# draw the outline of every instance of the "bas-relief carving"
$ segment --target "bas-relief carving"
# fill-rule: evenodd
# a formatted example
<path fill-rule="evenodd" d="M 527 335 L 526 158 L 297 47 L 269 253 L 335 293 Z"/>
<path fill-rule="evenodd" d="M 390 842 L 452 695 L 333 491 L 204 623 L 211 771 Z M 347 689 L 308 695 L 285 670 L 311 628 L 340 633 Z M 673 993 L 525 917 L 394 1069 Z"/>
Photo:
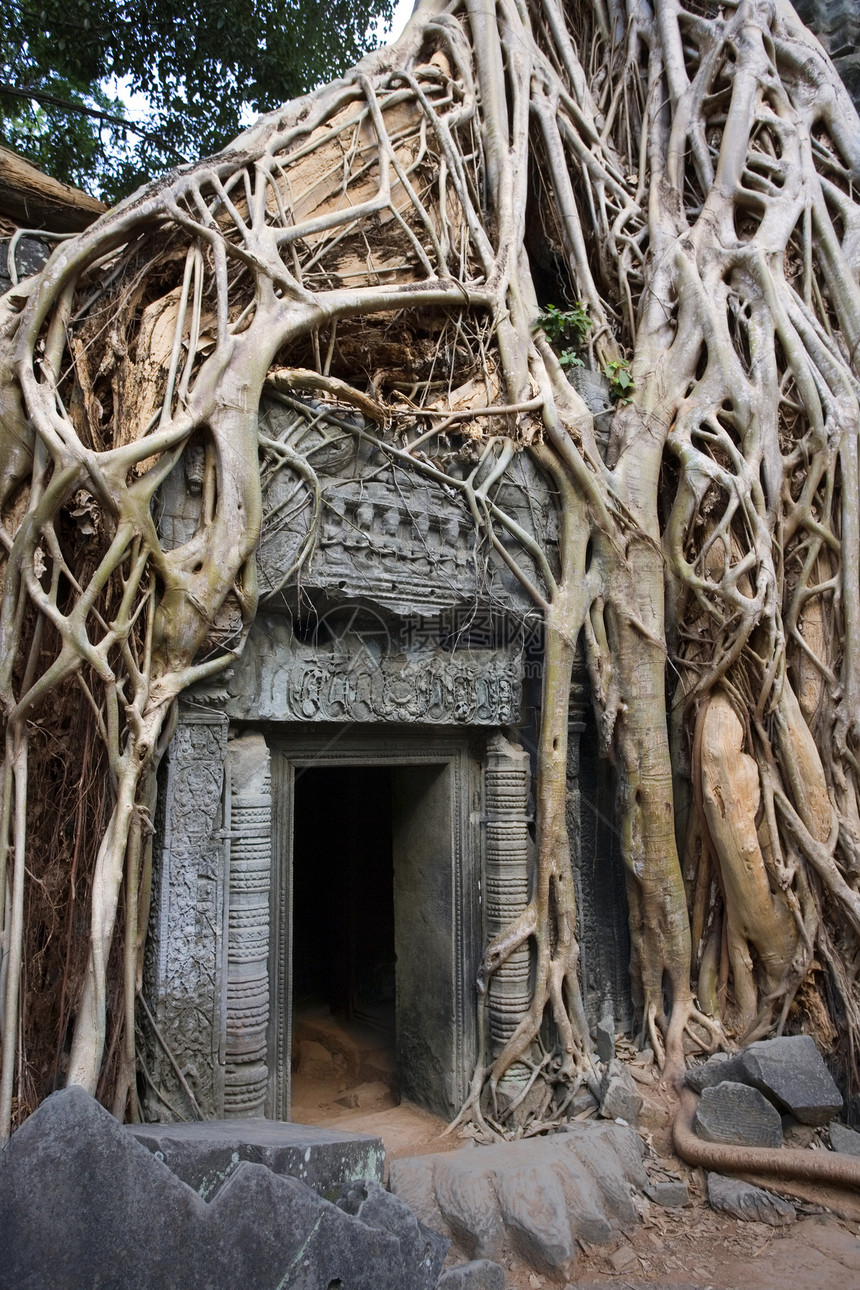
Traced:
<path fill-rule="evenodd" d="M 529 611 L 532 602 L 501 558 L 478 540 L 467 505 L 457 492 L 414 472 L 395 466 L 373 445 L 320 420 L 312 425 L 276 403 L 265 408 L 261 421 L 268 435 L 298 445 L 313 466 L 320 482 L 322 501 L 319 532 L 313 556 L 300 573 L 300 587 L 324 592 L 331 601 L 342 603 L 360 598 L 396 613 L 436 612 L 440 609 L 486 603 L 517 611 Z M 264 477 L 264 521 L 259 556 L 261 594 L 281 585 L 284 572 L 291 567 L 307 531 L 310 508 L 296 509 L 294 475 L 282 470 Z M 557 538 L 555 510 L 549 488 L 526 454 L 521 452 L 493 493 L 493 500 L 521 526 L 553 551 Z M 529 577 L 539 583 L 540 578 L 529 557 L 514 543 L 512 548 Z M 450 470 L 469 473 L 475 464 L 465 460 L 448 464 Z M 499 539 L 508 542 L 506 531 L 499 525 Z"/>
<path fill-rule="evenodd" d="M 193 1110 L 163 1044 L 167 1045 L 203 1113 L 214 1115 L 223 1097 L 218 1078 L 218 1055 L 221 1027 L 221 953 L 224 895 L 224 839 L 219 835 L 227 720 L 219 713 L 202 713 L 191 717 L 181 714 L 169 749 L 166 785 L 161 811 L 162 839 L 157 853 L 157 899 L 147 976 L 153 1015 L 165 1044 L 152 1035 L 150 1045 L 153 1081 L 182 1118 L 193 1118 Z M 151 1109 L 160 1120 L 172 1118 L 169 1107 L 154 1096 Z"/>
<path fill-rule="evenodd" d="M 242 657 L 225 682 L 226 694 L 222 694 L 223 709 L 231 718 L 282 721 L 347 721 L 499 726 L 515 723 L 520 711 L 520 656 L 492 650 L 468 650 L 452 654 L 436 649 L 387 652 L 384 641 L 347 633 L 328 643 L 316 644 L 296 641 L 289 621 L 273 615 L 262 615 L 254 625 Z"/>

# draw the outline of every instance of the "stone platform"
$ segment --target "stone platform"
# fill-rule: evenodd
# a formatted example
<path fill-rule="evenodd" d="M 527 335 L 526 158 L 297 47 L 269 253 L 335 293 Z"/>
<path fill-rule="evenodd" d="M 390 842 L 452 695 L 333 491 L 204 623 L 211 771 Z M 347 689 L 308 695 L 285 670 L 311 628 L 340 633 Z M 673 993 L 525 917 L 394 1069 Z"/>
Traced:
<path fill-rule="evenodd" d="M 333 1199 L 347 1183 L 362 1180 L 383 1181 L 385 1150 L 381 1139 L 365 1134 L 340 1132 L 332 1129 L 256 1119 L 127 1125 L 126 1130 L 167 1166 L 174 1174 L 206 1200 L 210 1198 L 243 1161 L 263 1165 L 275 1174 L 296 1178 L 326 1199 Z"/>

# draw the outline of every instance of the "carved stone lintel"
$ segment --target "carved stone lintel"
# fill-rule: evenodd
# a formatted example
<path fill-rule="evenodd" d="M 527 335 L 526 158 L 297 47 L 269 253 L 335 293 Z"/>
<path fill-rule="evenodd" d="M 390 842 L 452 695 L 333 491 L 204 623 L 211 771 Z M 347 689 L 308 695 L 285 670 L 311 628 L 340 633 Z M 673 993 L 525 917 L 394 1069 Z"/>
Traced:
<path fill-rule="evenodd" d="M 407 650 L 386 640 L 346 633 L 331 643 L 307 643 L 296 640 L 288 621 L 273 615 L 260 617 L 252 630 L 242 658 L 227 682 L 226 712 L 235 720 L 374 722 L 499 726 L 515 723 L 519 716 L 521 660 L 518 653 L 490 650 L 465 650 L 454 654 L 437 649 Z"/>
<path fill-rule="evenodd" d="M 490 940 L 522 914 L 528 902 L 529 880 L 529 838 L 527 820 L 529 781 L 529 758 L 524 750 L 511 744 L 499 733 L 489 742 L 484 771 L 486 830 L 485 857 L 486 928 Z M 531 953 L 528 943 L 515 952 L 494 973 L 489 982 L 489 1026 L 493 1057 L 497 1057 L 528 1010 L 531 1000 Z M 527 1073 L 524 1067 L 514 1066 L 509 1073 L 508 1081 L 515 1084 Z"/>
<path fill-rule="evenodd" d="M 271 875 L 271 790 L 269 750 L 262 735 L 250 734 L 229 742 L 226 763 L 230 780 L 230 863 L 225 1032 L 224 1117 L 241 1118 L 263 1115 L 268 1077 L 267 1038 L 269 1015 L 269 898 Z"/>

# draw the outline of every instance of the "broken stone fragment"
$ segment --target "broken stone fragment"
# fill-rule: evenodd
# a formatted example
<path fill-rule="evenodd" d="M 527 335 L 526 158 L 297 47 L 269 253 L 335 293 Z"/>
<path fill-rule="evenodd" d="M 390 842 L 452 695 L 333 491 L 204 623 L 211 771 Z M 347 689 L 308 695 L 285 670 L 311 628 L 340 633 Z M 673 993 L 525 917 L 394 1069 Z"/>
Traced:
<path fill-rule="evenodd" d="M 615 1056 L 615 1031 L 614 1020 L 612 1016 L 604 1016 L 597 1024 L 595 1028 L 595 1037 L 597 1056 L 602 1063 L 610 1063 Z"/>
<path fill-rule="evenodd" d="M 831 1145 L 834 1151 L 860 1157 L 860 1134 L 834 1120 L 829 1126 L 829 1133 Z"/>
<path fill-rule="evenodd" d="M 715 1173 L 709 1172 L 707 1176 L 708 1197 L 711 1208 L 730 1215 L 743 1221 L 760 1222 L 773 1226 L 783 1226 L 794 1222 L 796 1213 L 793 1205 L 781 1198 L 751 1184 Z"/>
<path fill-rule="evenodd" d="M 817 1126 L 825 1125 L 842 1112 L 843 1099 L 811 1036 L 799 1035 L 757 1041 L 729 1060 L 723 1078 L 744 1083 L 759 1089 L 782 1111 L 789 1113 L 802 1123 Z"/>
<path fill-rule="evenodd" d="M 745 1084 L 726 1081 L 720 1084 L 703 1089 L 695 1117 L 693 1126 L 697 1135 L 707 1141 L 716 1143 L 779 1148 L 783 1141 L 781 1117 L 776 1109 L 760 1091 Z"/>
<path fill-rule="evenodd" d="M 631 1126 L 637 1126 L 642 1106 L 642 1099 L 637 1090 L 636 1085 L 623 1063 L 615 1058 L 609 1064 L 601 1082 L 600 1115 L 608 1119 L 622 1119 Z"/>
<path fill-rule="evenodd" d="M 729 1055 L 725 1053 L 716 1053 L 706 1061 L 691 1068 L 686 1072 L 686 1085 L 699 1095 L 704 1088 L 713 1086 L 720 1083 L 729 1078 L 726 1069 L 726 1064 L 729 1060 Z"/>
<path fill-rule="evenodd" d="M 644 1189 L 647 1197 L 660 1206 L 670 1208 L 678 1208 L 683 1207 L 689 1202 L 689 1193 L 686 1183 L 681 1180 L 662 1180 L 651 1184 Z"/>
<path fill-rule="evenodd" d="M 579 1089 L 573 1097 L 568 1108 L 568 1113 L 569 1119 L 573 1120 L 579 1115 L 590 1110 L 596 1110 L 598 1106 L 597 1100 L 592 1094 L 588 1088 L 583 1087 Z"/>

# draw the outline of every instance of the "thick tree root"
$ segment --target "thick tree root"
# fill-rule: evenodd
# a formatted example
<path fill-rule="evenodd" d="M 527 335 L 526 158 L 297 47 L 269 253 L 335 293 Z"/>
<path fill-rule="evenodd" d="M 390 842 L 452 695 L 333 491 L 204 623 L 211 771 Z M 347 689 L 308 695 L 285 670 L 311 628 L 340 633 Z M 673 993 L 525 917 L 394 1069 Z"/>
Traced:
<path fill-rule="evenodd" d="M 756 1148 L 707 1142 L 697 1136 L 692 1127 L 699 1098 L 690 1090 L 682 1089 L 673 1128 L 673 1142 L 677 1153 L 686 1163 L 723 1173 L 738 1175 L 751 1172 L 777 1180 L 803 1180 L 860 1190 L 860 1158 L 834 1152 L 805 1150 Z"/>

